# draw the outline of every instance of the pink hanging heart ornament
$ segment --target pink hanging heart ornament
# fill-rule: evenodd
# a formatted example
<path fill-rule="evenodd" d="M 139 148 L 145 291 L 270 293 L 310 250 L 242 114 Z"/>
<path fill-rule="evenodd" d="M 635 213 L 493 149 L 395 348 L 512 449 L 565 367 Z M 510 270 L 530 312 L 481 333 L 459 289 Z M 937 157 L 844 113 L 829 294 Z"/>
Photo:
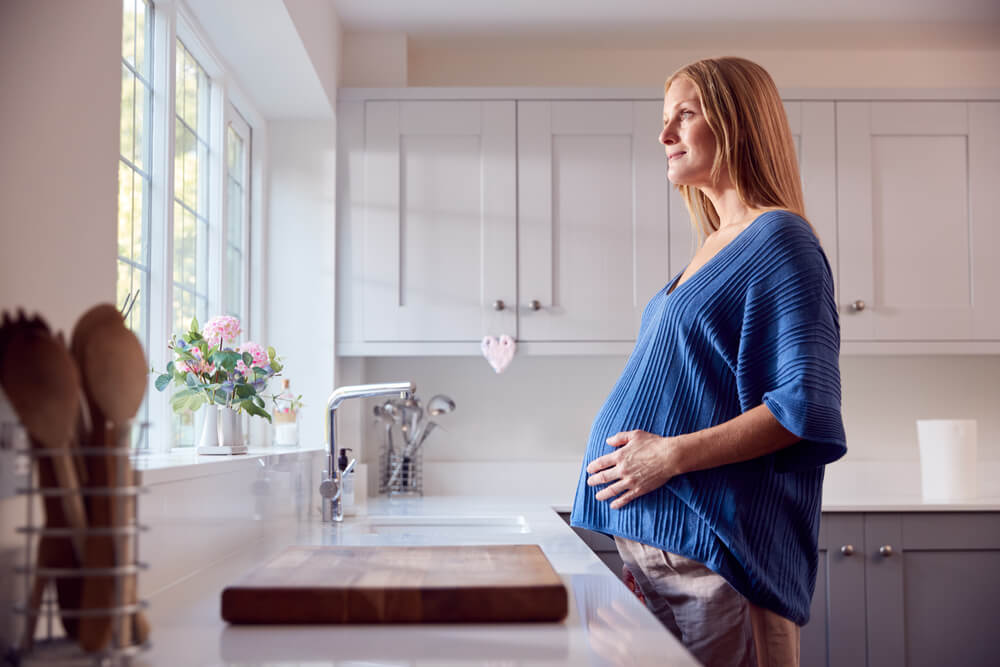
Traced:
<path fill-rule="evenodd" d="M 502 335 L 498 339 L 492 336 L 488 336 L 484 337 L 481 343 L 481 348 L 484 356 L 495 371 L 498 374 L 504 371 L 511 362 L 514 356 L 516 348 L 516 343 L 513 338 L 507 335 Z"/>

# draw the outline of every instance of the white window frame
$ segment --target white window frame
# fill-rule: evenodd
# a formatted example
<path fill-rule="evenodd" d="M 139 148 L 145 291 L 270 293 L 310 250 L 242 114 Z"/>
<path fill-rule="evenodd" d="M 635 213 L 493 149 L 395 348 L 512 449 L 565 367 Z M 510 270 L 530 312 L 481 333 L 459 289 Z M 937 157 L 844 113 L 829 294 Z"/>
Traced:
<path fill-rule="evenodd" d="M 247 339 L 263 330 L 263 305 L 266 301 L 262 253 L 258 252 L 265 231 L 262 177 L 266 169 L 266 122 L 238 85 L 186 4 L 176 0 L 153 0 L 153 113 L 150 139 L 153 143 L 150 231 L 149 363 L 161 372 L 172 359 L 167 346 L 172 332 L 173 284 L 173 245 L 176 45 L 178 37 L 207 73 L 211 82 L 209 144 L 209 294 L 208 309 L 210 316 L 221 312 L 222 303 L 226 222 L 224 207 L 225 161 L 224 145 L 226 124 L 234 110 L 245 120 L 253 143 L 247 153 L 248 222 L 244 230 L 245 281 L 243 337 Z M 149 385 L 149 454 L 165 453 L 169 449 L 172 414 L 169 403 L 170 391 L 155 391 L 152 375 Z"/>
<path fill-rule="evenodd" d="M 243 215 L 241 241 L 241 250 L 243 254 L 242 273 L 241 279 L 244 288 L 242 295 L 241 312 L 247 321 L 248 330 L 256 330 L 249 323 L 251 312 L 250 266 L 251 214 L 251 166 L 253 155 L 253 147 L 254 133 L 250 125 L 231 101 L 226 101 L 223 118 L 223 169 L 227 169 L 225 141 L 228 141 L 228 128 L 231 124 L 235 131 L 244 141 L 243 167 L 241 176 L 243 188 L 242 205 Z M 221 266 L 225 269 L 230 204 L 227 187 L 223 186 L 222 237 L 222 251 Z M 220 309 L 224 304 L 224 296 L 228 290 L 228 272 L 223 269 L 220 284 L 222 298 Z M 227 175 L 223 172 L 222 176 L 224 183 Z"/>

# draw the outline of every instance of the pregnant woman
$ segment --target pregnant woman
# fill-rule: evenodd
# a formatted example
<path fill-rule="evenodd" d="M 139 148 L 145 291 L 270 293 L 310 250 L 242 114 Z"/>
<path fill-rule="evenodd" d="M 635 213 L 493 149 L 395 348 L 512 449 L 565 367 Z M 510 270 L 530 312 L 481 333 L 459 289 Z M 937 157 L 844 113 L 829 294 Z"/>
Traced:
<path fill-rule="evenodd" d="M 776 86 L 765 69 L 740 57 L 699 60 L 678 70 L 666 80 L 661 141 L 665 148 L 669 180 L 684 198 L 700 244 L 689 265 L 650 300 L 644 311 L 635 347 L 593 425 L 574 502 L 571 524 L 611 535 L 646 604 L 695 656 L 706 665 L 799 665 L 799 627 L 807 622 L 817 569 L 817 545 L 824 466 L 845 454 L 846 442 L 841 415 L 838 318 L 830 266 L 805 212 L 793 140 Z"/>

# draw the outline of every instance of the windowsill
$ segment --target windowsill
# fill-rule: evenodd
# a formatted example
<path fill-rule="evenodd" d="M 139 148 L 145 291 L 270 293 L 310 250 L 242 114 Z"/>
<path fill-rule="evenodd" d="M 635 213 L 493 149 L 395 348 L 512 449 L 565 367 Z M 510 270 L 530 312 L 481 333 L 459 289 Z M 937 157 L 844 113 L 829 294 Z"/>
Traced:
<path fill-rule="evenodd" d="M 167 453 L 140 453 L 132 456 L 133 469 L 142 473 L 142 485 L 151 485 L 223 474 L 248 467 L 259 466 L 258 461 L 308 455 L 325 451 L 325 445 L 303 445 L 293 448 L 273 447 L 251 447 L 246 455 L 197 455 L 195 447 L 185 448 L 176 448 Z"/>

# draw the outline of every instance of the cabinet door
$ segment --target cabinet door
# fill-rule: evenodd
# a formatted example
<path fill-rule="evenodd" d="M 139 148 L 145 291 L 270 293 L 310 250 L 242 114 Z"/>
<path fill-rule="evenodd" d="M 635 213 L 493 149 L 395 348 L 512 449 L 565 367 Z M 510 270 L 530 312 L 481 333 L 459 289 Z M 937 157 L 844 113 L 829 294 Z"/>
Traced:
<path fill-rule="evenodd" d="M 994 340 L 1000 338 L 1000 267 L 997 250 L 1000 245 L 1000 193 L 995 183 L 1000 182 L 1000 103 L 928 102 L 837 102 L 837 158 L 842 329 L 845 340 Z"/>
<path fill-rule="evenodd" d="M 669 280 L 668 215 L 668 191 L 665 156 L 657 138 L 662 121 L 661 102 L 600 101 L 518 102 L 518 217 L 519 331 L 522 341 L 634 341 L 644 305 Z"/>
<path fill-rule="evenodd" d="M 517 334 L 514 308 L 494 309 L 497 300 L 512 305 L 516 302 L 515 141 L 514 103 L 510 101 L 373 101 L 365 104 L 365 184 L 363 332 L 367 341 L 476 341 L 486 334 Z"/>
<path fill-rule="evenodd" d="M 868 636 L 870 665 L 928 667 L 947 664 L 977 667 L 997 664 L 997 645 L 996 601 L 1000 598 L 1000 514 L 992 512 L 941 512 L 936 513 L 872 514 L 865 517 L 868 545 Z"/>
<path fill-rule="evenodd" d="M 838 271 L 836 177 L 836 130 L 834 102 L 785 101 L 784 105 L 795 144 L 804 196 L 806 217 L 815 229 L 823 249 L 831 265 L 835 285 L 837 285 Z"/>
<path fill-rule="evenodd" d="M 800 662 L 804 667 L 854 667 L 865 664 L 866 638 L 865 615 L 865 587 L 863 515 L 853 513 L 827 513 L 822 516 L 819 540 L 819 559 L 816 585 L 810 612 L 810 621 L 801 629 Z"/>

